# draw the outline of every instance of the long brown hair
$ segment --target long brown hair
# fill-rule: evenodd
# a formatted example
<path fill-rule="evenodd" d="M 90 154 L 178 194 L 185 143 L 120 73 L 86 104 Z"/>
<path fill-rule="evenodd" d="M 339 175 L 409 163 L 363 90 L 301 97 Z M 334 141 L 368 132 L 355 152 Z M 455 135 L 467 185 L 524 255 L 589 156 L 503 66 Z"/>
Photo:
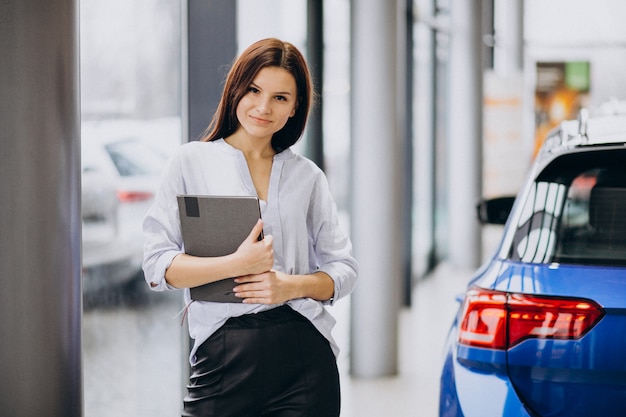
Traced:
<path fill-rule="evenodd" d="M 248 47 L 234 62 L 232 67 L 227 76 L 222 95 L 216 111 L 201 140 L 210 141 L 227 137 L 234 133 L 239 126 L 236 111 L 239 102 L 247 92 L 254 79 L 260 70 L 266 67 L 279 67 L 291 73 L 295 79 L 297 92 L 297 105 L 295 115 L 289 119 L 284 127 L 273 135 L 271 143 L 275 152 L 279 153 L 296 143 L 303 133 L 314 96 L 310 73 L 304 57 L 296 47 L 290 43 L 274 38 L 268 38 L 256 42 Z"/>

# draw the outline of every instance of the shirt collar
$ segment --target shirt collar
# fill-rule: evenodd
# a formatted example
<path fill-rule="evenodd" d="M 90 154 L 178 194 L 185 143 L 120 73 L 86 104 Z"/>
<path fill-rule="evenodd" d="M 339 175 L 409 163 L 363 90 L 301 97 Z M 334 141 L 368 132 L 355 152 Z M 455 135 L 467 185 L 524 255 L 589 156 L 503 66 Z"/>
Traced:
<path fill-rule="evenodd" d="M 240 151 L 230 145 L 222 138 L 213 141 L 218 145 L 226 152 L 233 155 L 239 153 Z M 275 155 L 274 156 L 274 160 L 285 160 L 289 159 L 294 155 L 292 150 L 289 148 Z"/>

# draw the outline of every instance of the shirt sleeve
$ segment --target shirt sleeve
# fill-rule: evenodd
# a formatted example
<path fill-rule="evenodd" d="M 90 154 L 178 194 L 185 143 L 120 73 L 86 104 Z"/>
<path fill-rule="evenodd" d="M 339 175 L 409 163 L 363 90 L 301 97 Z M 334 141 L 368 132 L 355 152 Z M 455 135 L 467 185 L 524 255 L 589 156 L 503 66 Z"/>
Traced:
<path fill-rule="evenodd" d="M 165 273 L 175 256 L 183 252 L 182 245 L 182 236 L 178 211 L 177 194 L 184 194 L 184 183 L 181 172 L 180 159 L 176 153 L 170 160 L 163 171 L 160 188 L 151 207 L 146 214 L 143 221 L 144 247 L 143 269 L 145 278 L 151 289 L 158 291 L 175 288 L 165 282 Z"/>
<path fill-rule="evenodd" d="M 326 177 L 320 172 L 310 202 L 309 218 L 308 220 L 311 231 L 312 244 L 316 263 L 315 268 L 329 275 L 334 283 L 334 296 L 326 303 L 332 305 L 335 301 L 348 295 L 353 291 L 357 280 L 358 272 L 358 264 L 352 253 L 352 246 L 349 236 L 341 226 L 336 205 L 331 195 Z"/>

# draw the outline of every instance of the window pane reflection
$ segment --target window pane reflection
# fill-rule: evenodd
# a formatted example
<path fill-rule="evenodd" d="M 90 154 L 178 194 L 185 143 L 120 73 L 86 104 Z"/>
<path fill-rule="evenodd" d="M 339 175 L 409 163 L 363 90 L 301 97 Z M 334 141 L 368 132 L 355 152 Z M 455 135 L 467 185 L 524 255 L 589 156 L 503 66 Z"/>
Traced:
<path fill-rule="evenodd" d="M 180 3 L 167 0 L 83 0 L 80 7 L 82 154 L 83 281 L 84 314 L 83 318 L 84 390 L 85 415 L 89 417 L 120 416 L 170 416 L 179 414 L 182 397 L 182 328 L 179 320 L 173 318 L 182 309 L 179 292 L 153 293 L 147 288 L 141 270 L 143 238 L 141 231 L 142 218 L 152 201 L 159 182 L 160 172 L 170 151 L 181 142 L 180 60 L 181 50 Z"/>

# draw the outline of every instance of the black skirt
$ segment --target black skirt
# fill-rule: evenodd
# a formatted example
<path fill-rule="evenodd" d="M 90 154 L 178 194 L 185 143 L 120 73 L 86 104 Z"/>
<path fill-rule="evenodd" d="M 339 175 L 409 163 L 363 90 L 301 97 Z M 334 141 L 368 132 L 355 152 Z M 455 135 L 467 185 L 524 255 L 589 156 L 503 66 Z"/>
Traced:
<path fill-rule="evenodd" d="M 340 404 L 339 376 L 335 357 L 328 342 L 307 319 L 286 305 L 269 311 L 231 318 L 215 333 L 199 347 L 196 354 L 197 360 L 191 375 L 182 415 L 188 417 L 335 417 L 339 416 Z"/>

